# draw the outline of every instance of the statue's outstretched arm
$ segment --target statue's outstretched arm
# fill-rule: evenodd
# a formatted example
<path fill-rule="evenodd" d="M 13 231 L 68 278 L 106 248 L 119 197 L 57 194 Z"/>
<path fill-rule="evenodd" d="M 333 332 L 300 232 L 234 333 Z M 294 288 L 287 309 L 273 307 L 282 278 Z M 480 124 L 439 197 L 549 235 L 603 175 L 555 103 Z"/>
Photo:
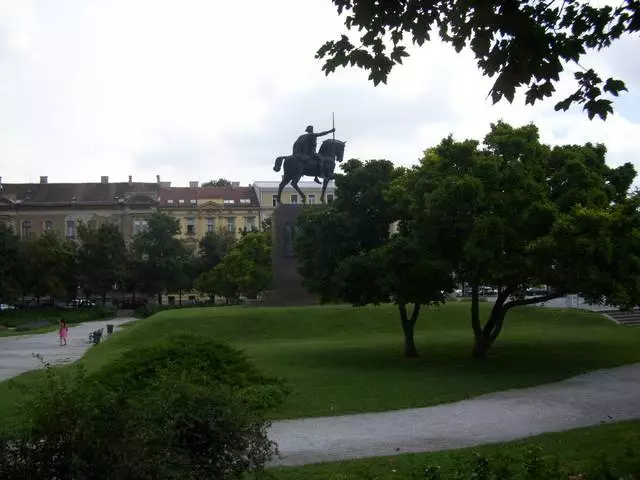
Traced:
<path fill-rule="evenodd" d="M 322 132 L 316 134 L 315 133 L 316 137 L 320 137 L 334 132 L 335 130 L 335 128 L 333 128 L 333 129 Z"/>

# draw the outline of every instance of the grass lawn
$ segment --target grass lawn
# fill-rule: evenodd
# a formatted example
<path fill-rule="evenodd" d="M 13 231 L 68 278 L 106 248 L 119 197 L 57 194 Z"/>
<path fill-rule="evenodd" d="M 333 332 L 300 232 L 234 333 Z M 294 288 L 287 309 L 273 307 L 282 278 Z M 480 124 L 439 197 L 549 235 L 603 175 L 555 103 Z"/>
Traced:
<path fill-rule="evenodd" d="M 52 325 L 30 330 L 23 331 L 7 330 L 0 330 L 0 338 L 5 337 L 17 336 L 38 334 L 45 333 L 52 331 L 57 330 L 58 326 L 56 325 Z"/>
<path fill-rule="evenodd" d="M 500 462 L 501 455 L 516 459 L 526 458 L 527 452 L 534 448 L 539 448 L 542 459 L 550 463 L 557 461 L 565 472 L 574 474 L 582 473 L 598 466 L 604 456 L 619 476 L 612 478 L 622 478 L 622 474 L 640 474 L 640 422 L 635 421 L 584 428 L 558 433 L 546 434 L 524 440 L 465 449 L 428 453 L 412 454 L 319 464 L 297 467 L 277 468 L 269 470 L 270 478 L 277 480 L 301 479 L 310 480 L 336 480 L 357 479 L 396 480 L 425 478 L 424 471 L 428 468 L 440 467 L 441 478 L 474 478 L 471 466 L 477 453 L 488 459 L 491 466 Z M 523 467 L 521 462 L 511 460 L 508 465 L 516 472 L 522 471 Z M 456 476 L 455 473 L 466 473 L 462 476 Z"/>
<path fill-rule="evenodd" d="M 125 351 L 157 338 L 188 332 L 228 342 L 243 349 L 264 372 L 285 378 L 292 390 L 287 400 L 273 415 L 274 419 L 329 415 L 419 407 L 460 400 L 488 392 L 534 385 L 558 380 L 590 370 L 640 362 L 640 328 L 622 327 L 596 314 L 577 310 L 556 310 L 527 307 L 515 309 L 509 313 L 501 336 L 487 359 L 479 361 L 471 358 L 472 336 L 469 319 L 470 303 L 453 302 L 443 307 L 424 310 L 416 327 L 416 341 L 421 358 L 408 360 L 402 357 L 402 337 L 397 310 L 392 306 L 354 308 L 347 306 L 280 308 L 220 307 L 164 311 L 147 319 L 138 321 L 103 344 L 91 349 L 81 362 L 90 370 L 104 366 Z M 9 421 L 21 399 L 19 392 L 9 388 L 9 382 L 2 382 L 0 388 L 0 422 Z M 27 386 L 40 377 L 40 371 L 19 376 L 15 381 Z M 487 315 L 490 304 L 481 304 L 482 312 Z"/>

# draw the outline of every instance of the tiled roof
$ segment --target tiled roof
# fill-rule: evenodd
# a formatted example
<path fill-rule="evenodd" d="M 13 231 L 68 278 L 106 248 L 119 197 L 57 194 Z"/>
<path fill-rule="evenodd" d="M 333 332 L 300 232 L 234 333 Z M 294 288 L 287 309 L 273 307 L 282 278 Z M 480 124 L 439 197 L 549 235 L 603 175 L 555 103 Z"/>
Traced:
<path fill-rule="evenodd" d="M 0 196 L 24 204 L 68 204 L 72 202 L 76 204 L 116 204 L 121 199 L 127 200 L 136 194 L 146 195 L 156 200 L 159 187 L 158 183 L 126 182 L 118 182 L 116 183 L 42 183 L 20 184 L 2 184 Z"/>
<path fill-rule="evenodd" d="M 249 187 L 169 187 L 160 189 L 160 204 L 163 206 L 178 206 L 192 204 L 194 199 L 198 204 L 203 199 L 217 199 L 233 201 L 232 205 L 258 206 L 258 200 L 253 189 Z M 245 200 L 250 200 L 247 204 Z M 179 203 L 182 199 L 183 203 Z M 241 200 L 245 201 L 244 204 Z"/>

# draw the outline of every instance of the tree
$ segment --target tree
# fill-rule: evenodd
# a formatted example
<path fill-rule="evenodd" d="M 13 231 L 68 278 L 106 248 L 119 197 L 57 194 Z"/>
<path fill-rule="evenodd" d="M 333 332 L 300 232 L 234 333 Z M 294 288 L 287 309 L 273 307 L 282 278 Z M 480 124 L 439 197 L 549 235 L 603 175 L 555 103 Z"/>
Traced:
<path fill-rule="evenodd" d="M 597 115 L 604 119 L 613 111 L 611 99 L 602 98 L 603 92 L 616 96 L 626 89 L 624 82 L 613 78 L 603 79 L 592 69 L 581 68 L 581 58 L 589 51 L 606 48 L 625 35 L 632 35 L 640 30 L 640 3 L 634 0 L 621 0 L 616 7 L 608 5 L 597 7 L 587 0 L 566 0 L 559 2 L 512 0 L 444 0 L 433 2 L 402 0 L 390 2 L 373 2 L 366 0 L 332 0 L 341 15 L 346 14 L 345 24 L 348 31 L 356 30 L 361 33 L 358 41 L 353 43 L 347 35 L 341 35 L 340 39 L 326 42 L 316 53 L 316 58 L 325 59 L 323 69 L 328 75 L 339 66 L 355 65 L 370 71 L 369 79 L 376 85 L 381 82 L 385 83 L 392 68 L 408 55 L 406 48 L 408 40 L 421 46 L 430 39 L 435 28 L 443 42 L 451 44 L 459 53 L 465 46 L 471 49 L 483 74 L 497 77 L 490 92 L 494 103 L 504 98 L 512 102 L 517 89 L 526 86 L 526 104 L 532 104 L 552 95 L 564 69 L 570 63 L 581 69 L 574 76 L 578 86 L 575 92 L 556 104 L 556 110 L 567 110 L 573 103 L 582 104 L 590 119 Z"/>
<path fill-rule="evenodd" d="M 0 257 L 2 260 L 0 263 L 0 302 L 3 303 L 15 300 L 22 292 L 22 286 L 25 275 L 25 267 L 26 261 L 24 249 L 24 244 L 18 235 L 8 226 L 0 223 Z"/>
<path fill-rule="evenodd" d="M 217 231 L 207 232 L 200 241 L 199 246 L 201 269 L 200 271 L 207 271 L 215 267 L 226 255 L 236 242 L 236 237 L 234 232 L 230 232 L 224 228 Z"/>
<path fill-rule="evenodd" d="M 456 142 L 450 137 L 426 152 L 421 164 L 396 182 L 390 193 L 404 212 L 402 221 L 412 225 L 422 246 L 449 262 L 458 280 L 468 282 L 472 288 L 471 317 L 475 342 L 473 355 L 483 358 L 501 332 L 507 312 L 515 307 L 543 302 L 570 293 L 578 293 L 591 302 L 606 302 L 613 305 L 632 306 L 640 302 L 640 243 L 637 236 L 640 226 L 639 197 L 628 193 L 636 173 L 630 163 L 614 169 L 605 164 L 606 148 L 601 145 L 571 145 L 552 148 L 540 143 L 537 128 L 532 124 L 517 129 L 501 122 L 492 126 L 481 147 L 477 141 Z M 486 324 L 481 323 L 479 311 L 479 285 L 499 285 L 499 293 Z M 548 285 L 550 294 L 530 298 L 526 296 L 527 286 Z"/>
<path fill-rule="evenodd" d="M 48 295 L 67 298 L 74 294 L 77 284 L 77 250 L 75 245 L 72 241 L 60 238 L 56 231 L 48 231 L 37 237 L 32 237 L 26 240 L 25 251 L 28 262 L 26 268 L 26 290 L 38 298 Z"/>
<path fill-rule="evenodd" d="M 184 259 L 189 257 L 190 253 L 188 249 L 181 240 L 175 237 L 181 231 L 178 219 L 166 214 L 157 212 L 149 216 L 147 229 L 134 237 L 132 250 L 133 262 L 136 268 L 136 282 L 140 290 L 146 293 L 157 295 L 159 304 L 162 300 L 162 293 L 173 286 L 176 278 L 180 276 Z"/>
<path fill-rule="evenodd" d="M 81 243 L 78 253 L 78 258 L 80 278 L 85 291 L 101 294 L 104 305 L 107 292 L 112 291 L 114 285 L 122 280 L 124 275 L 126 248 L 123 236 L 119 228 L 111 224 L 103 224 L 96 226 L 94 221 L 88 224 L 81 223 L 78 228 L 78 237 Z"/>
<path fill-rule="evenodd" d="M 217 180 L 213 180 L 203 183 L 202 186 L 205 187 L 211 186 L 214 187 L 228 187 L 232 186 L 231 182 L 228 180 L 224 178 L 220 178 Z"/>
<path fill-rule="evenodd" d="M 232 302 L 236 302 L 241 294 L 248 298 L 256 298 L 258 294 L 268 287 L 272 279 L 270 235 L 266 232 L 254 232 L 245 233 L 238 242 L 229 252 L 214 268 L 202 273 L 195 282 L 197 289 L 208 294 L 213 298 L 215 294 L 220 294 Z"/>
<path fill-rule="evenodd" d="M 391 302 L 397 303 L 404 339 L 404 352 L 406 357 L 416 357 L 418 353 L 414 340 L 414 329 L 422 307 L 444 301 L 446 290 L 452 288 L 448 265 L 416 243 L 411 229 L 406 226 L 390 238 L 390 226 L 397 215 L 394 204 L 385 197 L 385 193 L 395 179 L 403 175 L 404 170 L 394 168 L 392 163 L 384 160 L 365 162 L 351 160 L 342 167 L 346 173 L 335 178 L 339 195 L 332 205 L 306 209 L 298 219 L 299 236 L 296 245 L 300 272 L 309 291 L 320 294 L 322 301 L 341 300 L 357 305 L 376 304 Z"/>
<path fill-rule="evenodd" d="M 261 223 L 261 230 L 264 231 L 271 231 L 272 225 L 272 221 L 270 217 L 269 218 L 265 218 Z"/>

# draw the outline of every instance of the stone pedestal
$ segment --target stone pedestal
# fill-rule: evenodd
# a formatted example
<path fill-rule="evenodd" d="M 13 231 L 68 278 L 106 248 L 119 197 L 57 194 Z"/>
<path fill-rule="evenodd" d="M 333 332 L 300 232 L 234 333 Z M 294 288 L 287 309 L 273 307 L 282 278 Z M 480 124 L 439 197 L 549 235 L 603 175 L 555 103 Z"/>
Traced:
<path fill-rule="evenodd" d="M 272 244 L 272 258 L 273 280 L 271 289 L 265 292 L 264 305 L 281 306 L 319 304 L 319 297 L 306 291 L 301 282 L 301 277 L 298 272 L 293 243 L 295 239 L 295 222 L 303 207 L 302 205 L 280 204 L 275 210 L 271 218 Z"/>

